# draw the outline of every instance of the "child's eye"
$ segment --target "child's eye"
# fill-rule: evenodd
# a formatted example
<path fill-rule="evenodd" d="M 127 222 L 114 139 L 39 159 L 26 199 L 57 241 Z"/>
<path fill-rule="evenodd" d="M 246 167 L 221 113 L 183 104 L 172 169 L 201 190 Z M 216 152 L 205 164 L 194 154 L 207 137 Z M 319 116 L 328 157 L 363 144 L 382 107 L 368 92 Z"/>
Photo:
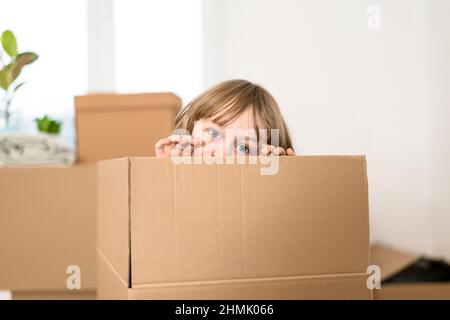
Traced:
<path fill-rule="evenodd" d="M 207 130 L 206 128 L 206 132 L 214 139 L 217 138 L 221 136 L 221 133 L 217 130 L 212 128 L 208 128 Z"/>
<path fill-rule="evenodd" d="M 250 148 L 245 144 L 240 144 L 236 146 L 236 150 L 238 154 L 249 154 L 250 152 Z"/>

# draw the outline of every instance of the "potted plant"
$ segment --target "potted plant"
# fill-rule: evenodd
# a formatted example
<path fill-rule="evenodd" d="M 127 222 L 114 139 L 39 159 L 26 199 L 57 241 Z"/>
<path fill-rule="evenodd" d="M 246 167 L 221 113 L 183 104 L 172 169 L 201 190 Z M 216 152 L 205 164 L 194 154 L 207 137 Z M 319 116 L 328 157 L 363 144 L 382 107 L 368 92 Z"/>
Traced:
<path fill-rule="evenodd" d="M 18 81 L 18 79 L 24 66 L 32 63 L 38 59 L 38 55 L 32 52 L 27 52 L 19 53 L 16 38 L 13 32 L 8 29 L 1 34 L 0 39 L 2 47 L 4 52 L 0 52 L 0 87 L 3 92 L 3 98 L 0 105 L 0 129 L 8 129 L 10 124 L 10 118 L 11 114 L 10 107 L 14 96 L 18 89 L 22 87 L 25 82 Z"/>
<path fill-rule="evenodd" d="M 59 135 L 61 129 L 62 123 L 62 122 L 55 119 L 50 118 L 48 115 L 46 115 L 40 118 L 36 118 L 35 121 L 37 125 L 37 128 L 40 133 L 44 133 L 52 136 L 56 136 Z"/>

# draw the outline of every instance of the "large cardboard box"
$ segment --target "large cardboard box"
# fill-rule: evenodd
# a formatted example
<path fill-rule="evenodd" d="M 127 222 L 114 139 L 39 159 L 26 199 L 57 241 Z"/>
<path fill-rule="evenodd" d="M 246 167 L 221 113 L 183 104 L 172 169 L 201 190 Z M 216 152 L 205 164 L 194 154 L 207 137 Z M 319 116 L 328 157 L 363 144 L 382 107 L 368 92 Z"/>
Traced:
<path fill-rule="evenodd" d="M 0 290 L 13 290 L 13 298 L 24 293 L 28 297 L 49 294 L 55 295 L 64 293 L 68 297 L 72 294 L 79 296 L 84 293 L 93 295 L 96 285 L 95 243 L 96 225 L 96 166 L 91 164 L 68 167 L 42 167 L 0 168 Z M 67 290 L 66 281 L 70 274 L 66 273 L 69 265 L 78 265 L 81 271 L 81 290 Z"/>
<path fill-rule="evenodd" d="M 89 162 L 104 159 L 117 158 L 127 156 L 154 156 L 154 144 L 160 139 L 169 135 L 172 131 L 174 124 L 174 120 L 181 106 L 181 100 L 175 95 L 171 93 L 148 93 L 146 94 L 95 94 L 75 97 L 77 138 L 77 158 L 79 162 Z"/>
<path fill-rule="evenodd" d="M 381 273 L 381 289 L 374 291 L 374 299 L 379 300 L 396 300 L 400 299 L 404 300 L 443 299 L 450 299 L 450 282 L 419 282 L 385 283 L 384 281 L 390 278 L 403 270 L 418 260 L 419 256 L 398 250 L 394 248 L 378 244 L 374 244 L 371 248 L 371 263 L 380 267 Z"/>
<path fill-rule="evenodd" d="M 96 257 L 95 253 L 96 231 L 96 170 L 94 162 L 101 159 L 132 155 L 153 155 L 156 140 L 170 134 L 175 116 L 181 105 L 180 99 L 171 93 L 158 93 L 154 94 L 132 94 L 128 95 L 108 94 L 89 95 L 75 98 L 77 127 L 78 158 L 83 164 L 78 164 L 73 167 L 48 167 L 0 168 L 0 290 L 12 290 L 14 299 L 29 298 L 43 299 L 52 298 L 91 298 L 95 295 L 96 281 Z M 68 265 L 78 265 L 81 269 L 81 291 L 66 289 L 67 270 Z"/>
<path fill-rule="evenodd" d="M 368 190 L 365 157 L 302 156 L 298 157 L 279 157 L 279 171 L 273 175 L 261 175 L 262 164 L 174 164 L 171 159 L 151 158 L 125 158 L 100 162 L 98 169 L 98 298 L 145 299 L 372 299 L 372 291 L 367 288 L 367 269 L 369 262 Z"/>

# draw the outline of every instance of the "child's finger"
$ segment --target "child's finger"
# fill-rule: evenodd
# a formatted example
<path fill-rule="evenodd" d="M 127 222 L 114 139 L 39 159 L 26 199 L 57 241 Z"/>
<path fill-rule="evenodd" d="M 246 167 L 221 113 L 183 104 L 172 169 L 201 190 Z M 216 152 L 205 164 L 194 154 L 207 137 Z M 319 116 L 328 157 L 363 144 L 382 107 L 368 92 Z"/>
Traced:
<path fill-rule="evenodd" d="M 159 149 L 163 149 L 165 145 L 170 144 L 170 140 L 169 138 L 166 138 L 158 140 L 156 144 L 155 143 L 155 148 Z"/>
<path fill-rule="evenodd" d="M 184 139 L 186 140 L 181 140 L 181 142 L 180 143 L 175 145 L 175 149 L 179 152 L 177 154 L 181 156 L 191 156 L 193 152 L 194 149 L 192 144 L 188 142 L 192 142 L 194 141 Z"/>
<path fill-rule="evenodd" d="M 175 143 L 179 143 L 182 137 L 181 135 L 172 135 L 167 138 L 171 141 L 169 142 Z"/>
<path fill-rule="evenodd" d="M 184 150 L 184 149 L 183 145 L 179 144 L 174 144 L 172 148 L 169 150 L 170 154 L 172 157 L 176 157 L 183 156 Z"/>
<path fill-rule="evenodd" d="M 168 137 L 172 143 L 176 143 L 181 144 L 191 143 L 192 137 L 189 135 L 172 135 Z"/>
<path fill-rule="evenodd" d="M 274 149 L 274 147 L 270 145 L 266 144 L 264 145 L 263 145 L 260 151 L 261 154 L 264 155 L 270 155 Z"/>
<path fill-rule="evenodd" d="M 290 156 L 295 156 L 295 153 L 293 149 L 292 148 L 288 148 L 287 151 L 287 155 Z"/>
<path fill-rule="evenodd" d="M 201 141 L 201 139 L 187 135 L 173 135 L 169 137 L 170 141 L 174 143 L 177 143 L 185 145 L 187 144 L 196 145 L 200 143 Z"/>
<path fill-rule="evenodd" d="M 155 154 L 157 157 L 164 156 L 165 154 L 165 148 L 166 146 L 171 144 L 170 140 L 169 138 L 165 138 L 157 141 L 157 142 L 155 145 Z"/>
<path fill-rule="evenodd" d="M 278 155 L 286 155 L 286 150 L 285 152 L 284 148 L 280 147 L 275 148 L 272 152 L 273 154 Z"/>

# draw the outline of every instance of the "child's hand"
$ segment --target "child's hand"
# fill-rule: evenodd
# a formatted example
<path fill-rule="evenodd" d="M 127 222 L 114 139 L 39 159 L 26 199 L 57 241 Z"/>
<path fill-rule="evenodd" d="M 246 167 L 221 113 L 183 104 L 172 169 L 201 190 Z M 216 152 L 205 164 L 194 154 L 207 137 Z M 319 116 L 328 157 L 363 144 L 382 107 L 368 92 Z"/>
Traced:
<path fill-rule="evenodd" d="M 284 148 L 280 147 L 275 147 L 271 145 L 266 144 L 264 145 L 263 145 L 260 151 L 261 153 L 261 155 L 272 155 L 270 154 L 281 156 L 294 156 L 295 154 L 294 150 L 292 148 L 288 148 L 286 151 Z"/>
<path fill-rule="evenodd" d="M 180 156 L 184 155 L 186 152 L 189 153 L 189 157 L 191 155 L 193 150 L 192 146 L 196 146 L 197 144 L 201 143 L 201 140 L 193 137 L 189 135 L 172 135 L 167 138 L 159 140 L 155 145 L 155 153 L 157 157 L 161 157 Z"/>

